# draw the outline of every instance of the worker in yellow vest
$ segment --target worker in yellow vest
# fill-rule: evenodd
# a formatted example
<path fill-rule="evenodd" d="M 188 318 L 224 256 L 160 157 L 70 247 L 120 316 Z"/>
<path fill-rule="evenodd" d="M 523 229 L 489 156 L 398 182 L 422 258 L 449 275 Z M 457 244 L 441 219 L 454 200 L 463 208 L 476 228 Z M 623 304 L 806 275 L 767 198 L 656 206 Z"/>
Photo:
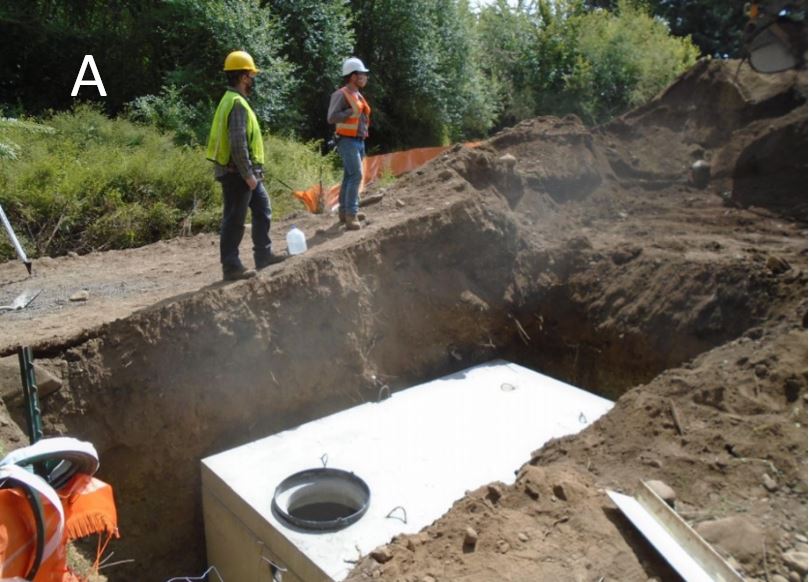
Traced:
<path fill-rule="evenodd" d="M 336 126 L 337 149 L 342 159 L 344 171 L 339 197 L 339 212 L 340 222 L 345 224 L 346 230 L 357 230 L 361 228 L 358 215 L 359 201 L 359 191 L 362 181 L 362 161 L 365 156 L 364 142 L 367 137 L 370 124 L 371 108 L 360 92 L 367 84 L 369 71 L 360 59 L 352 57 L 344 61 L 342 68 L 344 86 L 334 92 L 331 97 L 327 118 L 327 122 Z"/>
<path fill-rule="evenodd" d="M 253 250 L 256 269 L 260 269 L 284 260 L 284 256 L 272 253 L 269 234 L 272 214 L 270 200 L 263 183 L 263 170 L 264 158 L 263 139 L 257 117 L 246 99 L 252 92 L 256 76 L 259 72 L 252 57 L 245 51 L 234 51 L 227 55 L 224 66 L 228 87 L 215 112 L 207 148 L 207 158 L 214 163 L 215 178 L 221 183 L 223 192 L 223 216 L 220 233 L 220 257 L 225 281 L 253 278 L 257 271 L 245 267 L 239 257 L 239 245 L 243 237 L 247 208 L 251 209 Z"/>

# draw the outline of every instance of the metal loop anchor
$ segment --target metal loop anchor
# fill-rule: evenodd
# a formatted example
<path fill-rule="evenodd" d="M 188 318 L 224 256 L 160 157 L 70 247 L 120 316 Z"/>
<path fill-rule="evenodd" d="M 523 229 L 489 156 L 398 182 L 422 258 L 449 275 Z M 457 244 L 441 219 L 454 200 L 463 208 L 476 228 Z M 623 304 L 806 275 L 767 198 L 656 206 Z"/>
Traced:
<path fill-rule="evenodd" d="M 287 572 L 288 570 L 287 568 L 276 563 L 268 558 L 264 556 L 259 557 L 272 568 L 276 571 Z"/>
<path fill-rule="evenodd" d="M 407 514 L 406 509 L 402 506 L 396 506 L 385 516 L 386 518 L 397 519 L 401 521 L 407 525 Z M 397 510 L 401 510 L 403 517 L 393 515 Z"/>
<path fill-rule="evenodd" d="M 386 385 L 381 386 L 378 393 L 378 398 L 377 402 L 381 402 L 386 399 L 391 397 L 391 391 L 389 385 L 385 384 Z M 385 393 L 388 395 L 385 397 Z"/>

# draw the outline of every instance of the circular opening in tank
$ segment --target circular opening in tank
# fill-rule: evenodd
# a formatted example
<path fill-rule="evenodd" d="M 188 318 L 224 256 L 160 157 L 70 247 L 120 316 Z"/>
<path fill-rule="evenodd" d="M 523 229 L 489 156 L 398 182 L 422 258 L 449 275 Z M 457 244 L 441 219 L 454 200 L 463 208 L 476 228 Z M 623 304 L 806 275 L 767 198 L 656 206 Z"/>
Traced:
<path fill-rule="evenodd" d="M 370 490 L 364 481 L 352 473 L 337 469 L 321 468 L 303 471 L 292 475 L 279 484 L 273 496 L 272 507 L 277 516 L 288 524 L 304 530 L 315 531 L 335 531 L 344 528 L 360 519 L 367 510 L 370 499 Z"/>

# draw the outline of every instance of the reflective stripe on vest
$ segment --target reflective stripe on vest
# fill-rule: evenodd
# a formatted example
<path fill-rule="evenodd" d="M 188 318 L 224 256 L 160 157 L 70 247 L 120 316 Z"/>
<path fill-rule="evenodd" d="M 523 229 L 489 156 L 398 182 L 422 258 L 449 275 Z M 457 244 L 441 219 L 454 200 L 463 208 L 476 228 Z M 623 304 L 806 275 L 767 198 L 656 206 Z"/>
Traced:
<path fill-rule="evenodd" d="M 264 165 L 264 157 L 263 140 L 259 124 L 256 115 L 246 100 L 238 92 L 229 89 L 222 98 L 215 112 L 207 147 L 206 158 L 223 166 L 229 165 L 231 150 L 228 129 L 228 118 L 236 102 L 240 103 L 247 112 L 247 142 L 251 160 L 257 164 Z"/>
<path fill-rule="evenodd" d="M 358 137 L 360 121 L 363 114 L 366 116 L 366 131 L 370 124 L 371 109 L 366 100 L 357 92 L 358 99 L 347 87 L 342 87 L 342 91 L 346 99 L 353 111 L 352 115 L 344 121 L 336 124 L 336 134 L 348 137 Z"/>

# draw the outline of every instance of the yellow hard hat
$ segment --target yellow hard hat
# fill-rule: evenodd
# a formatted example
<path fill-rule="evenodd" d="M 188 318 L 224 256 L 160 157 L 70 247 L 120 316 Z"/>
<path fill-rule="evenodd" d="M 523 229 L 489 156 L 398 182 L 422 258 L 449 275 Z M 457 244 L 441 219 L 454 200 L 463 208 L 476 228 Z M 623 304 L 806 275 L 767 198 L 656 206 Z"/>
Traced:
<path fill-rule="evenodd" d="M 237 71 L 246 70 L 254 73 L 258 73 L 261 71 L 256 68 L 254 61 L 251 55 L 244 51 L 233 51 L 226 56 L 223 71 Z"/>

